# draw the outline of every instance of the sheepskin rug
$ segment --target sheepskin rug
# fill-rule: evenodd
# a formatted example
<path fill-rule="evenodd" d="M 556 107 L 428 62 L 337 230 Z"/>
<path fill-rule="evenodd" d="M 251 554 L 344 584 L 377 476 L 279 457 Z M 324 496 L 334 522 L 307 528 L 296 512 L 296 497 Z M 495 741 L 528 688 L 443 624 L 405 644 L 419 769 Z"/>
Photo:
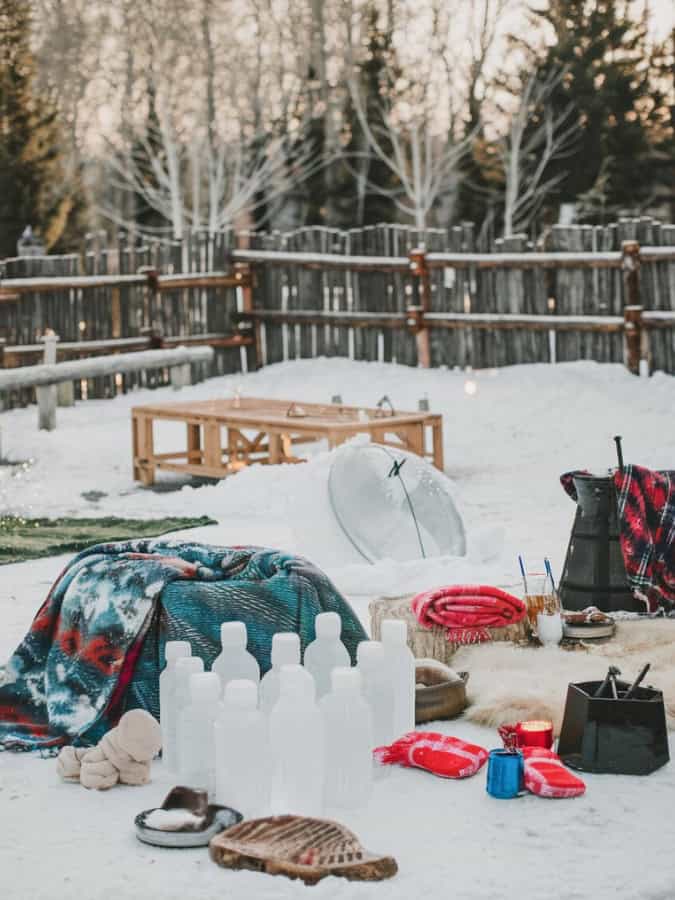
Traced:
<path fill-rule="evenodd" d="M 461 648 L 452 658 L 452 668 L 469 672 L 467 692 L 470 705 L 464 714 L 473 722 L 494 727 L 504 723 L 530 719 L 550 719 L 554 724 L 555 735 L 560 734 L 568 683 L 604 678 L 609 664 L 620 667 L 622 680 L 632 681 L 648 661 L 652 665 L 643 683 L 663 691 L 668 728 L 675 731 L 675 620 L 665 619 L 619 621 L 613 640 L 594 644 L 589 642 L 571 649 L 555 647 L 540 648 L 502 643 L 488 643 Z"/>

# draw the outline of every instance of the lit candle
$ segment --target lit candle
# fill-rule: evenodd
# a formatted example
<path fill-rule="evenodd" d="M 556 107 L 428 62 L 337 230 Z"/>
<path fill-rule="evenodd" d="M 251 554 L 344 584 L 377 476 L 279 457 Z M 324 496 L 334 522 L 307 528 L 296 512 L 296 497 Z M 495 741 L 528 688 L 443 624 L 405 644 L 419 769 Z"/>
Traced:
<path fill-rule="evenodd" d="M 543 720 L 533 720 L 518 723 L 517 728 L 517 734 L 518 746 L 537 746 L 551 749 L 553 742 L 553 726 L 551 721 Z"/>

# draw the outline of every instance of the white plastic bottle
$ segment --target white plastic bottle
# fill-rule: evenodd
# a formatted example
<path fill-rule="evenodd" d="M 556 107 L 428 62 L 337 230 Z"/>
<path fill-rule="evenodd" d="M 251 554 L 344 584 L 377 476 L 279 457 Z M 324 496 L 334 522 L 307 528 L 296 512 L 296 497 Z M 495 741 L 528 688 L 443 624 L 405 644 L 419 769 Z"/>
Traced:
<path fill-rule="evenodd" d="M 228 682 L 225 689 L 223 707 L 215 723 L 216 759 L 216 800 L 241 812 L 245 818 L 253 818 L 265 815 L 269 810 L 272 770 L 272 758 L 269 737 L 269 727 L 267 719 L 258 708 L 258 686 L 253 680 L 234 680 Z"/>
<path fill-rule="evenodd" d="M 270 722 L 270 735 L 275 768 L 271 808 L 273 812 L 315 816 L 320 816 L 323 808 L 324 770 L 324 729 L 323 718 L 315 700 L 315 687 L 313 678 L 301 665 L 283 665 L 280 675 L 280 696 L 272 712 Z"/>
<path fill-rule="evenodd" d="M 332 612 L 324 612 L 315 617 L 315 630 L 316 638 L 306 648 L 304 654 L 304 666 L 313 676 L 315 680 L 317 698 L 321 698 L 331 690 L 331 671 L 337 667 L 348 667 L 352 664 L 348 651 L 340 639 L 342 624 L 339 614 Z"/>
<path fill-rule="evenodd" d="M 216 761 L 214 724 L 221 710 L 220 695 L 220 680 L 216 674 L 202 672 L 191 675 L 190 680 L 191 701 L 181 711 L 178 724 L 179 758 L 179 775 L 181 784 L 187 786 L 208 791 L 210 800 L 215 797 L 216 781 L 215 777 Z"/>
<path fill-rule="evenodd" d="M 180 658 L 176 661 L 175 684 L 175 689 L 172 712 L 170 716 L 171 739 L 173 743 L 174 751 L 171 758 L 171 765 L 167 767 L 171 773 L 177 775 L 181 770 L 180 749 L 178 734 L 178 725 L 182 711 L 189 704 L 191 696 L 190 679 L 193 674 L 203 673 L 204 669 L 203 660 L 199 657 L 189 656 Z"/>
<path fill-rule="evenodd" d="M 332 670 L 331 677 L 332 691 L 320 700 L 320 708 L 324 719 L 325 749 L 325 778 L 324 799 L 326 806 L 356 809 L 368 805 L 372 788 L 373 766 L 372 750 L 374 746 L 371 709 L 362 694 L 362 677 L 357 669 L 339 667 Z"/>
<path fill-rule="evenodd" d="M 373 729 L 374 747 L 391 744 L 394 739 L 394 698 L 392 685 L 389 679 L 383 646 L 380 642 L 372 641 L 362 641 L 357 648 L 357 666 L 362 677 L 363 695 L 370 707 L 373 721 Z"/>
<path fill-rule="evenodd" d="M 247 644 L 247 632 L 245 623 L 238 621 L 222 623 L 220 631 L 222 651 L 213 662 L 212 671 L 217 673 L 221 681 L 221 689 L 223 693 L 228 682 L 234 679 L 243 680 L 251 680 L 257 685 L 260 680 L 260 670 L 257 660 L 246 648 Z"/>
<path fill-rule="evenodd" d="M 403 620 L 385 619 L 381 627 L 381 637 L 389 679 L 392 683 L 394 699 L 393 728 L 394 740 L 415 729 L 415 659 L 407 644 L 407 625 Z"/>
<path fill-rule="evenodd" d="M 176 736 L 175 724 L 172 719 L 175 707 L 176 675 L 176 662 L 181 658 L 185 658 L 191 656 L 191 644 L 186 641 L 168 641 L 165 646 L 165 653 L 166 665 L 159 678 L 160 692 L 160 721 L 162 733 L 162 759 L 168 771 L 176 772 L 177 763 Z"/>
<path fill-rule="evenodd" d="M 300 661 L 300 642 L 299 637 L 296 633 L 288 632 L 278 632 L 273 636 L 271 652 L 271 659 L 272 667 L 263 677 L 260 684 L 260 701 L 261 709 L 266 715 L 270 715 L 279 697 L 280 673 L 282 665 L 298 665 Z"/>

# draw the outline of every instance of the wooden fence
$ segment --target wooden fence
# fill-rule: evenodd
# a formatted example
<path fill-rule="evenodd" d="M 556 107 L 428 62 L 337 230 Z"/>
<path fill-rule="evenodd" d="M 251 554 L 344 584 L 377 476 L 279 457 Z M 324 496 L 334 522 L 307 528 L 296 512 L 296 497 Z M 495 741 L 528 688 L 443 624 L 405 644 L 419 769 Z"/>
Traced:
<path fill-rule="evenodd" d="M 643 326 L 638 336 L 649 367 L 675 373 L 675 226 L 662 226 L 650 220 L 631 220 L 604 227 L 553 227 L 545 252 L 534 251 L 522 235 L 498 243 L 491 254 L 473 253 L 473 230 L 470 225 L 447 232 L 419 232 L 394 226 L 378 226 L 352 233 L 313 229 L 293 235 L 254 235 L 247 250 L 233 250 L 232 259 L 252 266 L 254 313 L 242 319 L 259 323 L 259 347 L 262 363 L 319 355 L 344 355 L 359 359 L 481 368 L 520 363 L 592 359 L 602 362 L 623 362 L 626 357 L 625 335 Z M 626 306 L 642 306 L 646 312 L 638 322 L 625 327 Z M 634 287 L 629 289 L 628 267 L 635 264 Z M 423 245 L 426 251 L 416 262 L 414 250 Z M 624 259 L 623 246 L 633 248 Z"/>
<path fill-rule="evenodd" d="M 122 240 L 110 251 L 99 234 L 89 239 L 84 255 L 7 260 L 0 271 L 0 337 L 5 339 L 4 366 L 32 364 L 41 359 L 40 337 L 48 328 L 59 334 L 59 359 L 182 344 L 209 344 L 215 348 L 214 375 L 287 359 L 335 355 L 416 365 L 489 367 L 518 363 L 592 359 L 602 362 L 625 362 L 636 372 L 642 357 L 650 368 L 675 373 L 675 227 L 640 218 L 606 226 L 553 227 L 543 247 L 533 248 L 522 235 L 496 242 L 493 253 L 474 253 L 473 226 L 421 231 L 392 224 L 343 232 L 325 228 L 305 228 L 289 233 L 190 234 L 185 240 L 137 246 Z M 168 372 L 149 372 L 126 375 L 121 388 L 168 382 Z M 96 380 L 82 387 L 89 396 L 104 396 L 120 388 L 115 382 Z"/>

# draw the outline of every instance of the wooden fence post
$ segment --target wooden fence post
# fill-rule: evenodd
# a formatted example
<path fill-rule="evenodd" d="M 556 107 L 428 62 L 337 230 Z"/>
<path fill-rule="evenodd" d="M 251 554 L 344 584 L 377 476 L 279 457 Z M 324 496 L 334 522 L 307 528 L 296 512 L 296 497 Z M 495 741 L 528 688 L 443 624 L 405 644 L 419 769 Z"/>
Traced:
<path fill-rule="evenodd" d="M 411 273 L 419 280 L 418 286 L 419 308 L 409 307 L 407 311 L 409 317 L 415 320 L 415 330 L 418 365 L 424 368 L 429 368 L 431 363 L 429 333 L 424 316 L 430 309 L 431 281 L 426 259 L 426 248 L 422 246 L 411 250 L 409 256 Z"/>
<path fill-rule="evenodd" d="M 624 307 L 624 336 L 626 352 L 626 365 L 630 372 L 636 375 L 640 375 L 640 366 L 642 342 L 642 334 L 643 330 L 642 317 L 643 308 L 639 305 L 630 305 Z"/>
<path fill-rule="evenodd" d="M 4 367 L 5 364 L 4 357 L 6 341 L 4 338 L 0 338 L 0 369 Z M 4 396 L 0 393 L 0 413 L 4 410 L 5 403 Z M 1 447 L 0 450 L 0 460 L 1 458 Z"/>
<path fill-rule="evenodd" d="M 36 386 L 36 396 L 38 407 L 38 428 L 44 430 L 54 430 L 56 426 L 57 385 Z M 56 347 L 59 337 L 49 328 L 41 339 L 44 344 L 43 364 L 56 364 Z"/>
<path fill-rule="evenodd" d="M 640 367 L 642 336 L 642 310 L 640 292 L 640 246 L 637 240 L 627 240 L 622 242 L 622 270 L 624 290 L 624 314 L 625 328 L 624 332 L 626 365 L 633 374 L 639 375 Z"/>
<path fill-rule="evenodd" d="M 242 312 L 251 312 L 253 309 L 253 279 L 254 275 L 252 267 L 248 264 L 239 264 L 236 270 L 236 277 L 241 280 L 242 298 Z M 254 369 L 259 369 L 262 365 L 263 356 L 262 347 L 261 322 L 255 320 L 253 324 L 254 342 L 253 348 L 254 356 Z"/>
<path fill-rule="evenodd" d="M 150 266 L 143 266 L 138 269 L 138 275 L 144 275 L 146 279 L 145 317 L 146 327 L 152 333 L 162 334 L 163 330 L 163 313 L 158 271 L 154 268 Z"/>

